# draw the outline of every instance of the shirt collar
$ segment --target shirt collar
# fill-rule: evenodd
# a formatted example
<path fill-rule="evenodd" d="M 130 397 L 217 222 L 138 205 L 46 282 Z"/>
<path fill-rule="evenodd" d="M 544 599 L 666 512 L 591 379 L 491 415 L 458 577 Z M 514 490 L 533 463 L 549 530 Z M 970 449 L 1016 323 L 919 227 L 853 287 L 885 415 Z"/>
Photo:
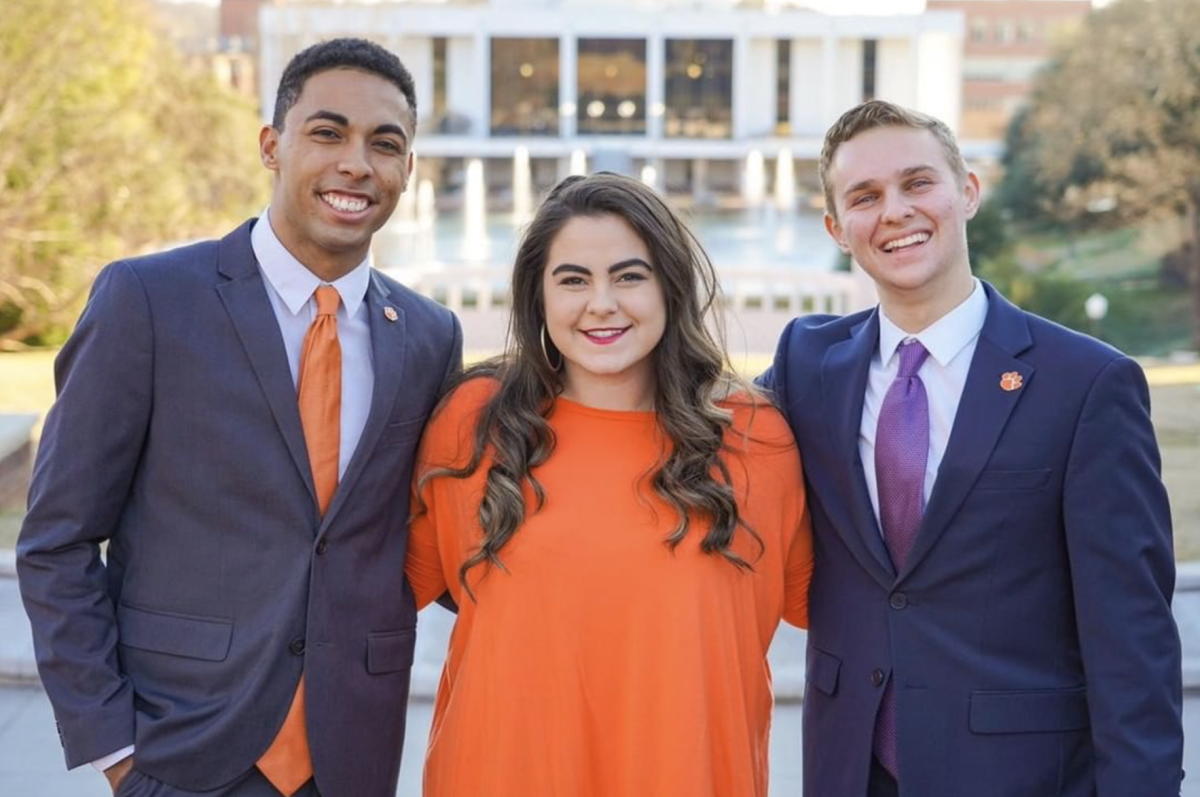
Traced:
<path fill-rule="evenodd" d="M 306 306 L 317 287 L 325 283 L 290 253 L 278 238 L 271 227 L 268 207 L 263 213 L 251 231 L 252 248 L 263 274 L 292 314 L 297 314 Z M 348 317 L 353 317 L 364 300 L 370 281 L 369 257 L 347 274 L 330 284 L 338 291 Z"/>
<path fill-rule="evenodd" d="M 939 366 L 946 367 L 981 332 L 987 315 L 988 305 L 986 293 L 976 277 L 972 293 L 956 307 L 933 324 L 915 335 L 911 335 L 894 324 L 880 308 L 879 355 L 883 364 L 888 364 L 901 343 L 911 338 L 919 340 Z"/>

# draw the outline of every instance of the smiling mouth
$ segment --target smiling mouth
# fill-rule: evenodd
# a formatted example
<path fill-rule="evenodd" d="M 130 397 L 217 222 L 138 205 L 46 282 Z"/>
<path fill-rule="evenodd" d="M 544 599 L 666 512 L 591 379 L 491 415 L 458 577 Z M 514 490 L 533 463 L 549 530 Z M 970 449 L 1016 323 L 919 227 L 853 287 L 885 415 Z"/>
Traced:
<path fill-rule="evenodd" d="M 602 345 L 607 345 L 616 341 L 628 331 L 629 327 L 623 328 L 611 328 L 588 330 L 584 330 L 583 333 L 590 341 Z"/>
<path fill-rule="evenodd" d="M 919 232 L 908 236 L 885 243 L 881 248 L 887 252 L 893 252 L 905 249 L 925 243 L 931 238 L 930 234 L 926 232 Z"/>
<path fill-rule="evenodd" d="M 366 210 L 370 203 L 366 198 L 349 196 L 333 192 L 318 194 L 323 202 L 339 212 L 348 213 L 357 213 Z"/>

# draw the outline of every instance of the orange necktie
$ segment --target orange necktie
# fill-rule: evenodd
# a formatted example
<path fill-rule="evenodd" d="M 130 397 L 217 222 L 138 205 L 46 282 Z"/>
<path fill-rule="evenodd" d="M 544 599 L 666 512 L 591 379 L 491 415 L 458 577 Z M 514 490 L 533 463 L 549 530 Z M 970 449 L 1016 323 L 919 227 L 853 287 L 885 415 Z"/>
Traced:
<path fill-rule="evenodd" d="M 317 314 L 309 328 L 303 344 L 298 385 L 299 410 L 320 511 L 324 515 L 337 488 L 340 439 L 341 376 L 341 350 L 337 335 L 336 315 L 341 298 L 333 286 L 323 285 L 316 289 Z M 275 788 L 287 797 L 294 793 L 314 775 L 306 731 L 304 679 L 302 675 L 287 715 L 274 741 L 257 763 L 259 769 Z"/>

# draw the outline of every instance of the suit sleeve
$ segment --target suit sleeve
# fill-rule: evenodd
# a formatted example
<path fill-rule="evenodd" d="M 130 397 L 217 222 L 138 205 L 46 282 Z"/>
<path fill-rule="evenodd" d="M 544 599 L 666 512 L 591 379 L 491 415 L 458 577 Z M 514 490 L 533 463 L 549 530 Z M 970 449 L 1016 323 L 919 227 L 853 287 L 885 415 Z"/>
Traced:
<path fill-rule="evenodd" d="M 31 621 L 39 673 L 55 713 L 68 768 L 93 761 L 133 743 L 135 725 L 132 686 L 120 670 L 117 652 L 118 630 L 99 544 L 115 535 L 138 466 L 152 407 L 153 353 L 149 304 L 139 279 L 126 263 L 108 266 L 98 278 L 78 326 L 56 360 L 55 372 L 58 397 L 47 417 L 32 478 L 29 507 L 17 544 L 17 567 L 22 598 Z"/>
<path fill-rule="evenodd" d="M 444 396 L 462 370 L 463 366 L 463 339 L 460 320 L 451 312 L 453 335 L 448 357 L 438 397 Z"/>
<path fill-rule="evenodd" d="M 1181 676 L 1180 640 L 1170 607 L 1175 574 L 1170 513 L 1165 489 L 1160 477 L 1160 458 L 1150 419 L 1148 387 L 1140 367 L 1126 357 L 1111 362 L 1097 377 L 1085 402 L 1075 433 L 1064 484 L 1064 518 L 1095 750 L 1097 797 L 1162 797 L 1179 794 L 1182 775 Z"/>

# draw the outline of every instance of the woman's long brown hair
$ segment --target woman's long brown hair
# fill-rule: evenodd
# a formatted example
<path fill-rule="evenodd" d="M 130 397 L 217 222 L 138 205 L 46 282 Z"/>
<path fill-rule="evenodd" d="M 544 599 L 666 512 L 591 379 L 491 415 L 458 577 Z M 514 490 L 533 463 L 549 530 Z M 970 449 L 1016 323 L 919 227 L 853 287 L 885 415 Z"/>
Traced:
<path fill-rule="evenodd" d="M 478 516 L 484 536 L 479 547 L 462 565 L 458 576 L 466 592 L 474 598 L 466 577 L 470 569 L 484 563 L 505 569 L 499 553 L 523 524 L 527 509 L 522 486 L 528 482 L 536 498 L 535 513 L 543 506 L 546 493 L 532 472 L 552 455 L 555 442 L 547 418 L 563 385 L 546 357 L 558 361 L 562 356 L 542 334 L 544 324 L 543 275 L 552 241 L 571 218 L 617 216 L 629 224 L 646 245 L 663 290 L 667 318 L 663 336 L 653 353 L 657 378 L 655 409 L 658 427 L 670 445 L 661 463 L 651 463 L 653 490 L 678 512 L 678 522 L 663 542 L 673 550 L 685 539 L 696 517 L 710 522 L 700 549 L 725 558 L 738 568 L 751 569 L 751 564 L 732 549 L 735 532 L 741 526 L 762 548 L 762 540 L 740 517 L 728 471 L 721 454 L 732 417 L 716 403 L 736 389 L 756 401 L 754 389 L 734 375 L 725 352 L 718 277 L 709 258 L 689 229 L 656 192 L 634 179 L 610 173 L 599 173 L 586 177 L 567 177 L 548 194 L 522 238 L 512 276 L 512 309 L 505 354 L 465 370 L 459 382 L 492 376 L 500 385 L 478 417 L 470 459 L 461 468 L 438 467 L 418 476 L 418 497 L 429 480 L 440 477 L 464 478 L 476 472 L 488 451 L 492 455 Z"/>

